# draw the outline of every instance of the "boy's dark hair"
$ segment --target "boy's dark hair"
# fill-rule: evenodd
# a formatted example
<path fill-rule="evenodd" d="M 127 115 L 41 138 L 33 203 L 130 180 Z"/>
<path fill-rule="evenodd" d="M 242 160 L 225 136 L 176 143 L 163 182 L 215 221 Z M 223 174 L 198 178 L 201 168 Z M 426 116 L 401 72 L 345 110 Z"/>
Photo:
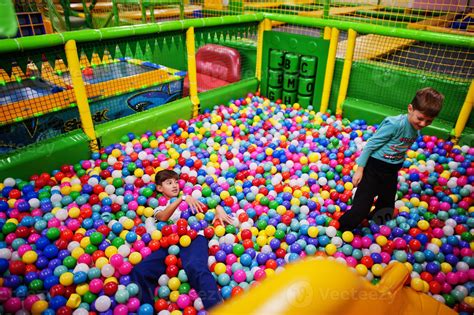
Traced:
<path fill-rule="evenodd" d="M 413 109 L 418 111 L 427 116 L 432 117 L 436 117 L 441 110 L 444 99 L 443 95 L 434 89 L 430 87 L 426 87 L 417 91 L 417 92 L 411 103 Z"/>
<path fill-rule="evenodd" d="M 175 172 L 171 170 L 161 170 L 163 171 L 159 171 L 155 176 L 155 183 L 158 185 L 162 185 L 162 183 L 168 179 L 174 179 L 178 180 L 179 178 L 178 174 Z"/>

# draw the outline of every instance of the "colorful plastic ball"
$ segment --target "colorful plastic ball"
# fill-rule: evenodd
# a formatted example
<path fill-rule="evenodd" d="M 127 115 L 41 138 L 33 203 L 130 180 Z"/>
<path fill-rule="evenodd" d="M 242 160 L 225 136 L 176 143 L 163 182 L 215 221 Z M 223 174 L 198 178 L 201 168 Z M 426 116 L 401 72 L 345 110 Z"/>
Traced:
<path fill-rule="evenodd" d="M 111 305 L 111 301 L 109 297 L 107 296 L 101 296 L 96 300 L 94 305 L 98 312 L 105 312 L 109 309 Z"/>

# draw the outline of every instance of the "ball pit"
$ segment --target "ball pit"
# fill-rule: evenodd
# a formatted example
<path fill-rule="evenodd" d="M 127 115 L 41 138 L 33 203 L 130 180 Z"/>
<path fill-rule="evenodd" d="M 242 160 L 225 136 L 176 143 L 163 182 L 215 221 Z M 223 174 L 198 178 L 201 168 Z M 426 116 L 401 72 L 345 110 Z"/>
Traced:
<path fill-rule="evenodd" d="M 410 287 L 430 295 L 461 313 L 472 313 L 474 285 L 473 231 L 474 225 L 474 148 L 464 147 L 430 136 L 421 136 L 408 153 L 399 177 L 395 218 L 380 227 L 371 221 L 352 232 L 338 232 L 338 219 L 350 206 L 353 189 L 351 177 L 363 144 L 377 129 L 361 120 L 351 121 L 301 108 L 298 104 L 287 106 L 250 94 L 189 121 L 180 120 L 166 129 L 141 135 L 127 134 L 118 143 L 104 148 L 90 158 L 48 173 L 33 175 L 29 182 L 7 178 L 0 185 L 0 289 L 1 311 L 14 313 L 24 308 L 34 314 L 84 314 L 92 312 L 106 314 L 150 314 L 161 311 L 199 314 L 203 312 L 202 300 L 189 284 L 179 258 L 180 247 L 189 246 L 200 229 L 209 240 L 209 267 L 215 276 L 225 300 L 237 295 L 282 269 L 288 263 L 310 256 L 330 256 L 346 264 L 375 284 L 391 260 L 403 262 L 411 271 Z M 232 225 L 213 226 L 214 212 L 192 214 L 185 203 L 181 203 L 182 217 L 176 224 L 154 223 L 152 216 L 154 207 L 165 204 L 166 200 L 155 193 L 154 175 L 158 169 L 173 168 L 180 173 L 180 188 L 212 209 L 219 204 L 235 217 Z M 154 305 L 140 304 L 137 285 L 130 282 L 129 274 L 135 265 L 159 248 L 168 248 L 166 273 L 159 278 Z"/>

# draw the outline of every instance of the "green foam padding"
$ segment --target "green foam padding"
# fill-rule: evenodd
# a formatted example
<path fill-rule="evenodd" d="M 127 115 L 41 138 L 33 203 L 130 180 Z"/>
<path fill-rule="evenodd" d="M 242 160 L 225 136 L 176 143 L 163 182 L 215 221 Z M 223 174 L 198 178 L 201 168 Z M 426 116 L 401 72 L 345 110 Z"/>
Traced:
<path fill-rule="evenodd" d="M 251 78 L 249 79 L 243 80 L 220 88 L 200 93 L 199 92 L 199 97 L 201 104 L 201 110 L 207 109 L 211 109 L 215 106 L 221 104 L 226 104 L 232 99 L 240 98 L 245 96 L 249 92 L 253 93 L 257 90 L 258 84 L 258 80 L 255 78 Z"/>
<path fill-rule="evenodd" d="M 407 113 L 407 109 L 403 109 L 389 106 L 383 104 L 371 102 L 370 101 L 354 98 L 347 98 L 343 104 L 343 116 L 351 120 L 360 119 L 364 119 L 369 124 L 379 124 L 385 117 L 398 115 Z M 448 137 L 453 126 L 451 122 L 438 118 L 433 121 L 433 124 L 423 129 L 422 134 L 433 135 L 442 138 L 446 138 Z"/>
<path fill-rule="evenodd" d="M 25 180 L 29 178 L 32 174 L 45 172 L 49 172 L 60 167 L 61 165 L 88 158 L 90 156 L 87 137 L 82 130 L 76 130 L 66 134 L 31 145 L 16 151 L 12 154 L 0 157 L 0 181 L 7 177 L 20 178 Z"/>

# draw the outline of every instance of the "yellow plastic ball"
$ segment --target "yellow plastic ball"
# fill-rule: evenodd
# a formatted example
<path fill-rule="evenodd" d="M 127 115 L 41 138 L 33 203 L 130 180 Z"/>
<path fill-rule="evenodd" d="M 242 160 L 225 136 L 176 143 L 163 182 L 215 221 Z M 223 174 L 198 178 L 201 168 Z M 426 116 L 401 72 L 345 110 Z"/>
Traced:
<path fill-rule="evenodd" d="M 467 296 L 464 298 L 464 302 L 470 306 L 470 307 L 474 307 L 474 296 Z"/>
<path fill-rule="evenodd" d="M 225 233 L 225 229 L 222 225 L 218 225 L 220 226 L 215 227 L 215 235 L 219 237 L 223 236 Z"/>
<path fill-rule="evenodd" d="M 69 209 L 68 214 L 70 218 L 78 218 L 80 214 L 80 209 L 76 207 L 73 207 Z"/>
<path fill-rule="evenodd" d="M 352 191 L 353 187 L 354 187 L 352 183 L 350 182 L 346 182 L 344 185 L 345 190 L 350 191 Z"/>
<path fill-rule="evenodd" d="M 90 243 L 90 238 L 88 237 L 83 237 L 80 242 L 80 246 L 83 248 L 86 248 Z"/>
<path fill-rule="evenodd" d="M 312 227 L 309 227 L 308 232 L 308 236 L 311 236 L 309 237 L 314 238 L 318 236 L 319 232 L 318 228 L 314 226 L 310 226 Z"/>
<path fill-rule="evenodd" d="M 355 268 L 358 274 L 362 276 L 366 276 L 368 272 L 368 270 L 366 266 L 362 264 L 358 264 Z"/>
<path fill-rule="evenodd" d="M 133 220 L 126 218 L 128 219 L 124 220 L 123 224 L 122 224 L 125 229 L 130 230 L 134 227 L 134 223 Z"/>
<path fill-rule="evenodd" d="M 421 230 L 425 230 L 429 229 L 430 225 L 428 221 L 424 220 L 420 220 L 417 225 L 418 225 L 418 226 Z"/>
<path fill-rule="evenodd" d="M 161 231 L 157 230 L 153 231 L 151 234 L 151 238 L 154 240 L 160 240 L 162 238 L 162 234 Z"/>
<path fill-rule="evenodd" d="M 134 265 L 136 265 L 142 261 L 142 255 L 138 252 L 134 252 L 129 255 L 129 262 Z"/>
<path fill-rule="evenodd" d="M 274 275 L 275 274 L 275 270 L 274 270 L 270 268 L 266 268 L 265 271 L 267 277 L 270 277 Z"/>
<path fill-rule="evenodd" d="M 76 286 L 76 293 L 82 296 L 88 292 L 89 290 L 89 285 L 86 283 L 82 283 L 84 284 L 80 284 Z"/>
<path fill-rule="evenodd" d="M 184 236 L 181 236 L 179 242 L 182 247 L 187 247 L 191 244 L 191 240 L 190 236 L 186 235 L 182 235 Z"/>
<path fill-rule="evenodd" d="M 410 284 L 412 289 L 419 292 L 423 291 L 423 280 L 419 278 L 412 278 Z"/>
<path fill-rule="evenodd" d="M 256 243 L 261 247 L 267 244 L 268 240 L 268 238 L 262 235 L 260 236 L 258 236 L 256 240 Z"/>
<path fill-rule="evenodd" d="M 109 263 L 109 260 L 105 257 L 99 257 L 96 261 L 95 266 L 100 269 L 105 265 Z"/>
<path fill-rule="evenodd" d="M 325 250 L 327 254 L 331 256 L 335 254 L 337 251 L 337 247 L 333 244 L 328 244 L 325 246 Z"/>
<path fill-rule="evenodd" d="M 176 302 L 180 294 L 179 291 L 172 291 L 169 296 L 170 301 L 172 302 Z"/>
<path fill-rule="evenodd" d="M 452 266 L 448 263 L 445 262 L 441 263 L 441 270 L 443 273 L 447 273 L 452 271 Z"/>
<path fill-rule="evenodd" d="M 72 285 L 74 281 L 74 277 L 73 273 L 69 272 L 66 272 L 62 274 L 59 279 L 60 284 L 65 285 L 63 286 L 68 286 Z"/>
<path fill-rule="evenodd" d="M 47 302 L 43 300 L 37 300 L 33 305 L 31 310 L 32 314 L 33 315 L 39 315 L 43 313 L 48 307 L 48 302 Z"/>
<path fill-rule="evenodd" d="M 224 192 L 223 190 L 220 194 L 220 198 L 223 200 L 230 196 L 229 192 L 224 190 Z"/>
<path fill-rule="evenodd" d="M 27 264 L 32 264 L 36 262 L 38 255 L 37 253 L 31 250 L 26 252 L 25 252 L 22 258 L 22 261 Z"/>
<path fill-rule="evenodd" d="M 265 228 L 265 232 L 268 237 L 269 235 L 269 237 L 274 235 L 276 231 L 276 229 L 273 225 L 269 225 Z"/>
<path fill-rule="evenodd" d="M 141 178 L 144 174 L 144 173 L 143 169 L 139 168 L 137 168 L 136 170 L 135 168 L 134 174 L 136 177 Z"/>
<path fill-rule="evenodd" d="M 278 206 L 276 210 L 279 215 L 281 215 L 285 214 L 286 210 L 287 212 L 286 207 L 279 205 L 281 206 Z"/>
<path fill-rule="evenodd" d="M 71 252 L 71 256 L 77 260 L 81 255 L 85 253 L 84 249 L 81 247 L 77 247 Z"/>
<path fill-rule="evenodd" d="M 105 250 L 104 252 L 107 257 L 109 258 L 113 256 L 113 255 L 118 253 L 118 249 L 114 246 L 108 246 Z"/>
<path fill-rule="evenodd" d="M 376 243 L 381 246 L 385 246 L 386 245 L 388 241 L 386 237 L 382 235 L 378 235 L 376 239 Z"/>
<path fill-rule="evenodd" d="M 121 151 L 118 149 L 114 149 L 113 151 L 112 149 L 111 155 L 116 158 L 120 156 L 121 156 Z"/>
<path fill-rule="evenodd" d="M 381 276 L 384 270 L 384 267 L 380 264 L 374 264 L 371 268 L 371 270 L 374 276 L 379 277 Z"/>
<path fill-rule="evenodd" d="M 352 241 L 354 238 L 354 237 L 353 233 L 349 231 L 344 231 L 342 235 L 342 239 L 347 243 L 352 242 Z"/>
<path fill-rule="evenodd" d="M 176 277 L 173 277 L 169 279 L 168 284 L 169 289 L 173 290 L 178 290 L 180 285 L 181 285 L 181 281 Z"/>
<path fill-rule="evenodd" d="M 216 275 L 218 275 L 222 274 L 226 272 L 226 265 L 223 263 L 220 262 L 216 264 L 214 268 L 214 273 L 215 271 Z"/>

